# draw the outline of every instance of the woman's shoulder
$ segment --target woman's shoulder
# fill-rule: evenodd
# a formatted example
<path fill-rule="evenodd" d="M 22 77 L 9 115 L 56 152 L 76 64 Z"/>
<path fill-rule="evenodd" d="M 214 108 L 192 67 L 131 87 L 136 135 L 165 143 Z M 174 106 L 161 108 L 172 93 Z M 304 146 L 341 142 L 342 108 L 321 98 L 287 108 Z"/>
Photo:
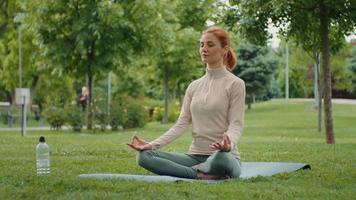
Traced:
<path fill-rule="evenodd" d="M 228 81 L 231 82 L 232 85 L 239 86 L 244 86 L 245 84 L 244 80 L 243 80 L 237 76 L 232 73 L 228 73 L 230 74 L 227 76 Z"/>
<path fill-rule="evenodd" d="M 190 83 L 188 87 L 195 87 L 200 83 L 202 82 L 205 76 L 203 76 L 199 78 L 194 80 Z"/>

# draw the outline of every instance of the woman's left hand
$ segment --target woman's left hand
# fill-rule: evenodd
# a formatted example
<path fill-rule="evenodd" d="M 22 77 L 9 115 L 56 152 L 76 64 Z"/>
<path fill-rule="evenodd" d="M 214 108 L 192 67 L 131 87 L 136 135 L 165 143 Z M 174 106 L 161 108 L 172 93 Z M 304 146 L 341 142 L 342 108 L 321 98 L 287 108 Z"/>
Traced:
<path fill-rule="evenodd" d="M 210 145 L 210 148 L 217 150 L 218 150 L 222 151 L 227 152 L 231 151 L 231 141 L 229 137 L 225 132 L 223 135 L 223 140 L 220 142 L 214 143 Z"/>

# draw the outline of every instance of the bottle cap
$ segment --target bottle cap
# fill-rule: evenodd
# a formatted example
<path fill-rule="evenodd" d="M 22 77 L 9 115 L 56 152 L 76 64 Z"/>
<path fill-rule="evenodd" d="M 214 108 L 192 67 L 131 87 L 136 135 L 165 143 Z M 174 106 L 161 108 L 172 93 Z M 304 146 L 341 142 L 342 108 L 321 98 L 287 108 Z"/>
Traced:
<path fill-rule="evenodd" d="M 44 136 L 40 136 L 39 141 L 40 142 L 45 142 L 45 137 Z"/>

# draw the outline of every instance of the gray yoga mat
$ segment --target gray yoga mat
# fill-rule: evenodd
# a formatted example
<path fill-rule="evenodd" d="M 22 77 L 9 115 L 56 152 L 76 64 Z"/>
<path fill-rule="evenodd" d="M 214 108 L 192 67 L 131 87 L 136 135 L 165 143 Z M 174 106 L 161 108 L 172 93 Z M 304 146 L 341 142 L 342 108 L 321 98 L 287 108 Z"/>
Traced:
<path fill-rule="evenodd" d="M 295 171 L 302 169 L 310 169 L 310 165 L 307 164 L 297 163 L 269 162 L 242 162 L 241 168 L 242 172 L 240 176 L 241 179 L 247 179 L 260 176 L 271 176 L 275 174 L 282 173 L 287 173 Z M 83 174 L 79 175 L 80 178 L 84 178 L 105 179 L 115 179 L 132 180 L 150 182 L 175 182 L 186 181 L 191 182 L 195 181 L 212 182 L 217 182 L 215 181 L 197 180 L 191 179 L 181 178 L 169 176 L 149 175 L 134 175 L 126 174 L 104 173 L 94 173 L 90 174 Z"/>

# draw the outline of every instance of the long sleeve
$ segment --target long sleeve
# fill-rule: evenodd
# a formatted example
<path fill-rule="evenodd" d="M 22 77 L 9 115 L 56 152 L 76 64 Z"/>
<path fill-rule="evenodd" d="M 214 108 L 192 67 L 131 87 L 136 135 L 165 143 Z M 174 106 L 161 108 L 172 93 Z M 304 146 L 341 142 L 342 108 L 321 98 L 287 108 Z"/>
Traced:
<path fill-rule="evenodd" d="M 232 86 L 231 90 L 231 94 L 229 99 L 228 120 L 229 125 L 228 127 L 227 134 L 230 138 L 232 147 L 234 147 L 237 143 L 242 133 L 242 132 L 244 125 L 244 117 L 245 95 L 245 85 L 243 81 L 236 81 Z"/>
<path fill-rule="evenodd" d="M 192 82 L 188 87 L 185 94 L 183 103 L 179 117 L 176 123 L 166 132 L 158 138 L 151 142 L 149 143 L 154 146 L 153 147 L 154 149 L 158 149 L 180 137 L 189 126 L 191 122 L 191 115 L 190 106 L 192 98 Z"/>

